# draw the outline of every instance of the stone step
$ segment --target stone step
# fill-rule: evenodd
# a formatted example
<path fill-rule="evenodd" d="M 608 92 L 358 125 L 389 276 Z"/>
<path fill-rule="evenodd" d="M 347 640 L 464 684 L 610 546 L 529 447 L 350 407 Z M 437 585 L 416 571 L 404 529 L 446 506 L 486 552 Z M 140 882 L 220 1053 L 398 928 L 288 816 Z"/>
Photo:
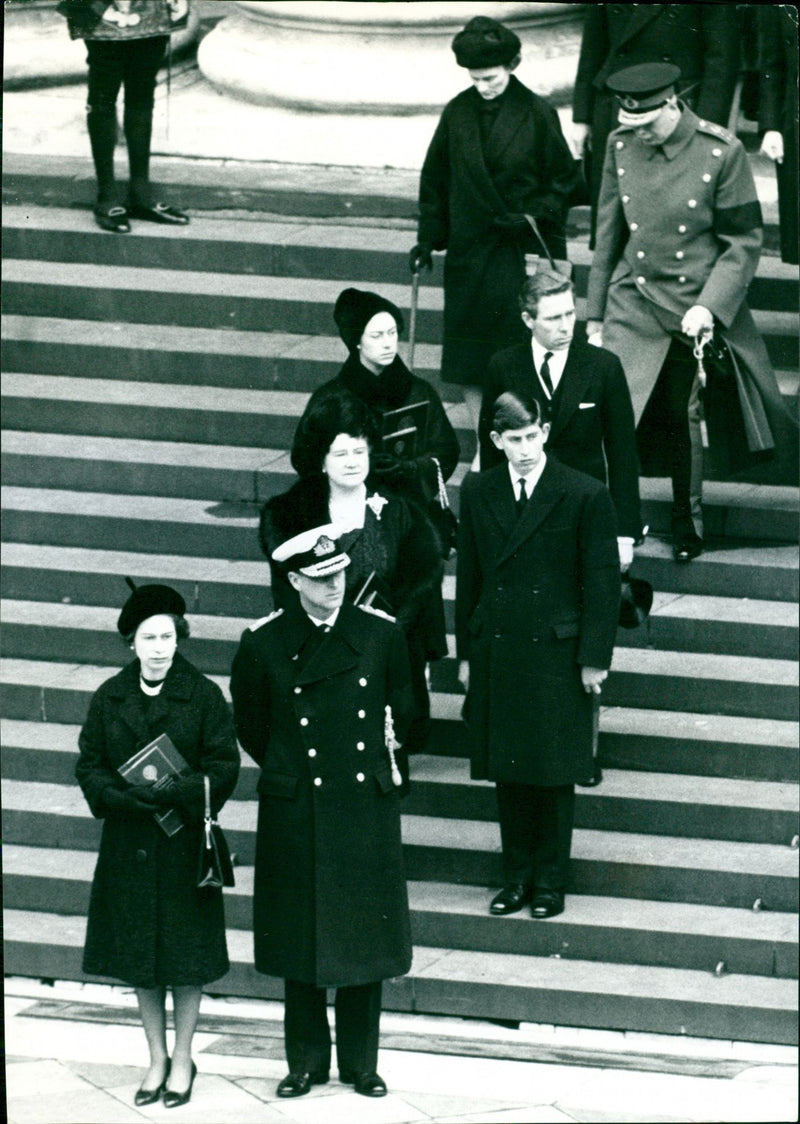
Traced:
<path fill-rule="evenodd" d="M 790 915 L 686 904 L 639 901 L 588 895 L 570 895 L 565 913 L 547 925 L 534 924 L 526 911 L 500 921 L 487 915 L 487 891 L 478 887 L 411 881 L 409 887 L 413 944 L 576 960 L 655 965 L 712 972 L 722 960 L 728 972 L 775 978 L 797 978 L 797 929 Z M 96 858 L 95 852 L 9 845 L 4 850 L 4 899 L 6 910 L 56 912 L 67 916 L 86 915 Z M 236 866 L 236 887 L 225 892 L 226 920 L 230 928 L 247 930 L 252 918 L 253 867 Z"/>
<path fill-rule="evenodd" d="M 708 653 L 736 656 L 791 660 L 797 651 L 798 607 L 783 603 L 656 592 L 648 624 L 641 628 L 618 631 L 617 647 Z M 46 600 L 37 588 L 35 599 L 5 598 L 2 603 L 5 655 L 26 658 L 57 659 L 67 652 L 71 660 L 85 658 L 116 664 L 121 657 L 115 634 L 118 609 L 89 605 L 73 599 L 68 603 Z M 238 640 L 252 617 L 238 611 L 232 614 L 192 615 L 191 655 L 204 669 L 222 673 L 228 669 Z M 448 578 L 444 592 L 450 651 L 453 655 L 456 645 L 452 635 L 454 582 Z"/>
<path fill-rule="evenodd" d="M 218 269 L 224 262 L 224 272 L 306 278 L 325 278 L 348 282 L 354 277 L 369 285 L 409 284 L 408 255 L 415 238 L 412 230 L 363 221 L 357 224 L 339 225 L 300 218 L 285 220 L 257 217 L 244 220 L 197 216 L 188 228 L 137 227 L 133 238 L 109 239 L 99 230 L 87 227 L 84 215 L 69 208 L 7 206 L 3 209 L 3 234 L 6 256 L 13 259 L 79 261 L 100 265 L 203 271 Z M 749 291 L 750 306 L 790 311 L 797 310 L 798 282 L 796 270 L 774 258 L 763 256 Z M 574 278 L 578 294 L 584 295 L 592 256 L 584 239 L 568 242 L 568 257 L 574 264 Z M 443 256 L 436 255 L 434 272 L 423 275 L 423 285 L 441 286 Z"/>
<path fill-rule="evenodd" d="M 798 718 L 797 669 L 795 660 L 617 646 L 610 676 L 604 687 L 603 701 L 606 705 L 794 720 Z M 125 660 L 125 650 L 119 646 L 116 630 L 117 610 L 40 602 L 11 602 L 5 609 L 8 656 L 32 660 L 62 658 L 118 666 Z M 187 656 L 204 672 L 227 674 L 247 619 L 208 617 L 195 620 L 195 633 L 186 643 Z M 434 692 L 458 696 L 457 663 L 452 659 L 431 664 L 431 685 Z"/>
<path fill-rule="evenodd" d="M 269 388 L 308 392 L 335 375 L 347 355 L 344 346 L 328 324 L 323 335 L 306 336 L 296 332 L 255 332 L 224 328 L 190 327 L 168 324 L 109 323 L 86 319 L 5 314 L 2 319 L 3 370 L 65 376 L 134 379 L 138 381 L 223 386 L 248 389 Z M 461 388 L 440 381 L 441 346 L 433 343 L 417 343 L 414 358 L 415 371 L 433 384 L 445 402 L 461 402 Z M 799 381 L 797 367 L 775 371 L 789 409 L 796 409 Z M 409 346 L 401 341 L 400 354 L 407 359 Z"/>
<path fill-rule="evenodd" d="M 4 306 L 7 313 L 22 315 L 41 308 L 51 316 L 140 323 L 166 323 L 256 331 L 288 330 L 310 334 L 330 331 L 332 307 L 342 287 L 341 281 L 320 280 L 317 276 L 302 278 L 127 266 L 108 266 L 66 261 L 52 262 L 6 257 L 4 264 Z M 767 343 L 772 362 L 779 367 L 796 367 L 799 359 L 797 312 L 755 309 L 754 318 Z M 432 343 L 441 339 L 442 290 L 433 286 L 420 286 L 417 322 L 418 340 Z M 410 284 L 381 284 L 381 293 L 407 312 L 410 300 Z M 579 319 L 583 316 L 583 299 L 579 297 L 576 305 Z"/>
<path fill-rule="evenodd" d="M 384 983 L 384 1009 L 593 1027 L 601 1010 L 604 1027 L 736 1040 L 795 1044 L 797 1040 L 796 985 L 791 981 L 736 974 L 717 976 L 707 971 L 636 965 L 607 965 L 598 973 L 597 962 L 417 946 L 409 977 Z M 5 968 L 8 973 L 77 980 L 84 979 L 80 966 L 85 935 L 84 918 L 9 909 L 4 914 Z M 229 928 L 227 937 L 232 966 L 227 976 L 206 989 L 215 994 L 280 998 L 282 982 L 258 975 L 252 968 L 252 933 Z"/>
<path fill-rule="evenodd" d="M 289 487 L 296 478 L 287 453 L 283 449 L 116 436 L 7 429 L 2 433 L 2 471 L 5 485 L 48 488 L 57 482 L 62 489 L 201 499 L 234 500 L 258 503 Z M 705 530 L 708 537 L 747 538 L 797 541 L 800 494 L 797 487 L 720 481 L 712 481 L 705 490 Z M 672 498 L 669 483 L 662 478 L 642 479 L 643 517 L 653 533 L 669 534 Z M 95 397 L 87 403 L 76 400 L 67 404 L 68 424 L 89 427 L 93 417 L 102 426 L 111 412 L 110 403 L 98 403 Z M 175 418 L 174 397 L 159 389 L 151 404 L 138 409 L 142 429 L 156 429 L 150 409 L 166 424 Z M 52 376 L 16 376 L 24 385 L 16 387 L 21 413 L 17 420 L 27 422 L 38 399 L 24 397 L 25 381 L 30 378 L 32 390 L 41 391 L 46 400 L 53 387 L 41 386 L 39 378 L 53 384 Z M 263 408 L 303 410 L 307 397 L 287 392 L 263 392 Z M 199 397 L 187 396 L 188 429 L 201 431 L 208 411 L 208 392 L 205 388 Z M 126 393 L 118 402 L 125 409 L 142 391 L 142 384 L 126 384 Z M 463 464 L 449 483 L 454 508 L 458 510 L 458 485 L 467 467 Z M 46 407 L 49 424 L 56 424 L 64 400 L 60 396 L 54 404 L 48 399 Z M 15 414 L 9 399 L 15 384 L 15 376 L 7 377 L 6 417 Z M 457 425 L 465 423 L 462 407 L 451 406 L 450 417 Z M 250 419 L 246 412 L 257 392 L 245 392 L 246 400 L 239 402 L 240 412 Z M 231 392 L 231 405 L 236 405 L 235 392 Z"/>
<path fill-rule="evenodd" d="M 595 790 L 577 789 L 576 825 L 581 827 L 755 842 L 790 844 L 797 831 L 798 797 L 794 783 L 646 773 L 606 769 L 604 783 Z M 497 818 L 494 785 L 470 781 L 467 760 L 439 755 L 420 755 L 411 762 L 412 790 L 403 807 L 409 813 L 449 818 L 493 821 Z M 2 719 L 4 779 L 23 781 L 31 778 L 63 784 L 73 784 L 79 726 Z M 257 800 L 256 785 L 258 770 L 246 755 L 236 793 L 239 800 Z"/>
<path fill-rule="evenodd" d="M 798 891 L 798 850 L 787 845 L 656 835 L 632 832 L 575 828 L 568 890 L 573 893 L 711 905 L 749 909 L 760 899 L 760 907 L 775 912 L 796 911 Z M 502 884 L 499 829 L 495 823 L 403 814 L 403 834 L 406 869 L 409 879 L 489 887 Z M 4 786 L 4 844 L 90 850 L 97 848 L 101 824 L 92 817 L 77 785 L 55 785 L 38 782 L 5 781 Z M 244 866 L 254 862 L 257 804 L 253 801 L 230 800 L 220 818 L 231 848 Z"/>

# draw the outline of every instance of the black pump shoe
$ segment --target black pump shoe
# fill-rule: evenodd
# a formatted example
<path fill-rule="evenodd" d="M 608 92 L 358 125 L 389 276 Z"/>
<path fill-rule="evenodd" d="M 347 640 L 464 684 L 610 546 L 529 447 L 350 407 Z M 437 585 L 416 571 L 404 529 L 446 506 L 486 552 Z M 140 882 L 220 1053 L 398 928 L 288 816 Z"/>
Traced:
<path fill-rule="evenodd" d="M 188 1088 L 182 1094 L 171 1090 L 165 1089 L 163 1097 L 163 1103 L 165 1108 L 172 1108 L 182 1106 L 189 1102 L 192 1092 L 193 1086 L 197 1073 L 196 1065 L 192 1061 L 192 1066 L 191 1077 Z"/>
<path fill-rule="evenodd" d="M 96 206 L 93 212 L 96 223 L 103 230 L 114 233 L 127 233 L 131 231 L 128 212 L 125 207 L 118 205 L 108 206 Z"/>
<path fill-rule="evenodd" d="M 189 216 L 178 208 L 167 204 L 158 202 L 151 205 L 136 204 L 131 203 L 128 208 L 132 217 L 146 221 L 169 225 L 185 225 L 189 223 Z"/>
<path fill-rule="evenodd" d="M 166 1068 L 162 1082 L 155 1090 L 149 1090 L 141 1087 L 135 1095 L 134 1102 L 135 1106 L 140 1107 L 146 1106 L 154 1103 L 159 1100 L 165 1088 L 167 1079 L 168 1079 L 171 1065 L 170 1059 L 167 1059 Z"/>

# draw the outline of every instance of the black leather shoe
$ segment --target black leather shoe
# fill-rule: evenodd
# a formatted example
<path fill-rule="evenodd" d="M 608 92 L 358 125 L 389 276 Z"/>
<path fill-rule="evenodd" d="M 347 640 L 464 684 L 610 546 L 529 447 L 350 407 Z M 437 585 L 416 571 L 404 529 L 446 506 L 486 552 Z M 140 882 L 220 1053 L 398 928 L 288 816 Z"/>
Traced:
<path fill-rule="evenodd" d="M 292 1098 L 306 1095 L 314 1084 L 326 1084 L 329 1079 L 328 1073 L 311 1073 L 307 1072 L 299 1073 L 290 1072 L 279 1084 L 277 1088 L 277 1096 L 284 1098 Z"/>
<path fill-rule="evenodd" d="M 97 225 L 103 230 L 114 233 L 127 233 L 131 230 L 127 208 L 119 205 L 95 207 L 93 214 Z"/>
<path fill-rule="evenodd" d="M 585 781 L 580 781 L 576 782 L 579 787 L 594 787 L 600 784 L 603 779 L 603 774 L 602 769 L 595 759 L 595 761 L 591 778 Z"/>
<path fill-rule="evenodd" d="M 138 219 L 169 225 L 185 225 L 189 223 L 189 216 L 176 207 L 162 203 L 155 203 L 150 205 L 135 204 L 131 203 L 128 209 L 131 216 Z"/>
<path fill-rule="evenodd" d="M 172 1090 L 165 1089 L 163 1097 L 163 1103 L 165 1108 L 175 1108 L 187 1104 L 191 1097 L 193 1086 L 197 1073 L 196 1066 L 192 1061 L 191 1076 L 188 1088 L 182 1094 Z"/>
<path fill-rule="evenodd" d="M 563 892 L 551 890 L 539 890 L 534 892 L 531 904 L 531 916 L 536 919 L 544 919 L 561 914 L 564 910 L 564 896 Z"/>
<path fill-rule="evenodd" d="M 387 1087 L 383 1079 L 376 1072 L 362 1073 L 356 1073 L 350 1070 L 344 1069 L 339 1072 L 340 1081 L 344 1084 L 353 1084 L 355 1092 L 361 1095 L 375 1098 L 387 1095 Z"/>
<path fill-rule="evenodd" d="M 170 1060 L 167 1059 L 163 1082 L 155 1090 L 148 1090 L 143 1087 L 139 1089 L 135 1095 L 134 1104 L 138 1107 L 146 1106 L 154 1103 L 159 1100 L 165 1088 L 166 1083 L 170 1070 Z"/>
<path fill-rule="evenodd" d="M 523 884 L 508 884 L 492 899 L 489 909 L 491 915 L 507 915 L 519 911 L 531 898 L 531 889 Z"/>
<path fill-rule="evenodd" d="M 702 554 L 704 545 L 702 538 L 694 534 L 677 536 L 673 541 L 673 557 L 676 562 L 683 563 L 688 563 Z"/>

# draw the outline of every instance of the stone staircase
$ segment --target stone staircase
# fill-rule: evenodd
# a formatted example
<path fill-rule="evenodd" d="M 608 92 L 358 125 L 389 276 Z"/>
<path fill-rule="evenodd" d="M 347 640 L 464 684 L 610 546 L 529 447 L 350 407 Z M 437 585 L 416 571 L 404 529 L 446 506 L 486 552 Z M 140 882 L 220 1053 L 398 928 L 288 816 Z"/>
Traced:
<path fill-rule="evenodd" d="M 103 235 L 72 209 L 10 205 L 4 210 L 2 670 L 3 803 L 6 972 L 80 980 L 84 921 L 99 831 L 73 778 L 78 732 L 92 692 L 128 657 L 114 630 L 126 576 L 175 584 L 187 599 L 192 628 L 185 654 L 227 691 L 231 659 L 244 626 L 271 609 L 268 569 L 256 537 L 258 505 L 294 478 L 286 451 L 310 390 L 338 369 L 345 351 L 333 332 L 332 305 L 343 284 L 373 287 L 408 308 L 407 251 L 413 237 L 408 221 L 196 218 L 185 231 L 140 228 L 124 239 Z M 411 974 L 386 987 L 387 1004 L 400 1010 L 786 1043 L 797 1041 L 797 612 L 798 578 L 796 470 L 779 463 L 746 483 L 711 479 L 707 486 L 708 551 L 689 567 L 675 567 L 668 546 L 669 483 L 643 480 L 645 516 L 652 532 L 634 567 L 657 591 L 649 626 L 620 634 L 601 718 L 602 786 L 578 791 L 572 884 L 565 915 L 547 922 L 487 916 L 489 890 L 501 877 L 493 786 L 469 782 L 454 658 L 432 666 L 434 729 L 429 754 L 412 761 L 414 784 L 404 807 L 404 833 L 416 952 Z M 237 887 L 226 895 L 232 970 L 212 991 L 278 997 L 281 984 L 253 972 L 250 928 L 256 768 L 245 758 L 239 786 L 220 817 L 238 858 Z M 797 272 L 765 258 L 750 295 L 787 399 L 798 393 Z M 461 440 L 462 462 L 449 487 L 453 503 L 475 447 L 463 407 L 438 377 L 442 298 L 440 264 L 421 287 L 415 368 L 438 387 Z M 590 259 L 584 244 L 570 248 L 582 297 Z M 451 630 L 455 564 L 444 581 Z"/>

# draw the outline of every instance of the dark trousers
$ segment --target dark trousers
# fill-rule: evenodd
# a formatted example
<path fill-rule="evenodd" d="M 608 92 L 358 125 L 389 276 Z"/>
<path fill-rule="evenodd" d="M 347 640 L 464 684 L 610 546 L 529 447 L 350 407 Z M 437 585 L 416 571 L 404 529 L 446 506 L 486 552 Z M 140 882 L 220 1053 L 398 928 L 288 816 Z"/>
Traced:
<path fill-rule="evenodd" d="M 700 427 L 700 406 L 697 379 L 697 362 L 690 347 L 673 339 L 640 423 L 643 428 L 657 425 L 660 432 L 659 440 L 668 451 L 673 496 L 672 531 L 674 535 L 694 534 L 702 538 L 703 529 L 701 507 L 703 460 L 702 435 Z"/>
<path fill-rule="evenodd" d="M 117 132 L 116 103 L 120 88 L 124 85 L 124 110 L 123 123 L 129 159 L 131 201 L 145 205 L 152 203 L 149 191 L 149 166 L 155 86 L 158 71 L 164 56 L 169 36 L 155 36 L 141 39 L 118 41 L 86 41 L 88 71 L 87 124 L 98 183 L 98 202 L 105 204 L 116 202 L 116 193 L 113 158 Z"/>
<path fill-rule="evenodd" d="M 284 1025 L 286 1054 L 290 1072 L 328 1073 L 331 1062 L 331 1038 L 327 1015 L 327 989 L 285 979 L 285 1004 Z M 377 1068 L 382 987 L 381 981 L 369 984 L 336 988 L 335 1004 L 336 1052 L 339 1071 L 350 1070 L 359 1073 L 374 1073 Z"/>
<path fill-rule="evenodd" d="M 523 884 L 538 889 L 564 891 L 567 879 L 574 814 L 575 793 L 573 785 L 549 787 L 498 783 L 496 787 L 502 845 L 505 882 Z"/>

